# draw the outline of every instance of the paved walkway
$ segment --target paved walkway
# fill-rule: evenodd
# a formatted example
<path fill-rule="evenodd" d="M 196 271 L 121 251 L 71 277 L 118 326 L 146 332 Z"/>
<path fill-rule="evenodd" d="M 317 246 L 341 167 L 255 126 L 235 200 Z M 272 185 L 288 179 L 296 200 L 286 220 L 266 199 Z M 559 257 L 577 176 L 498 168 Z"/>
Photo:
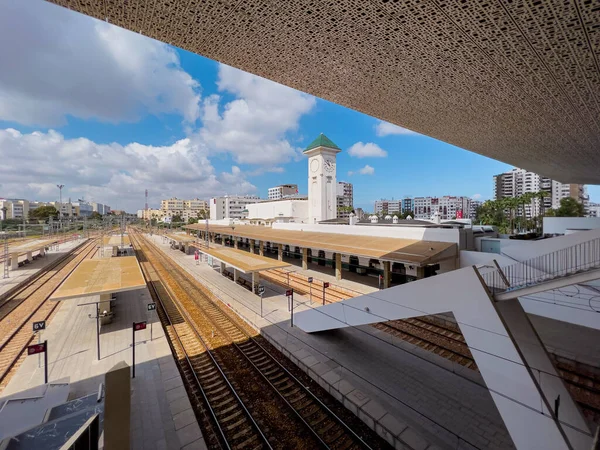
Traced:
<path fill-rule="evenodd" d="M 73 248 L 85 241 L 82 239 L 61 244 L 58 246 L 58 250 L 54 249 L 47 251 L 45 257 L 38 257 L 32 262 L 21 267 L 16 270 L 9 270 L 9 278 L 4 279 L 0 277 L 0 295 L 22 282 L 39 271 L 44 267 L 53 262 L 67 253 Z M 0 263 L 0 273 L 3 273 L 3 263 Z M 24 254 L 23 256 L 18 258 L 21 261 L 27 258 Z M 9 260 L 7 264 L 11 264 Z"/>
<path fill-rule="evenodd" d="M 101 360 L 97 361 L 95 305 L 83 305 L 97 299 L 91 297 L 64 301 L 41 339 L 48 339 L 49 357 L 49 378 L 51 382 L 68 378 L 70 383 L 69 399 L 77 398 L 97 391 L 99 384 L 104 382 L 104 374 L 120 360 L 132 365 L 132 321 L 148 320 L 148 325 L 153 322 L 152 337 L 150 341 L 150 326 L 144 331 L 136 332 L 136 378 L 132 379 L 131 434 L 132 449 L 200 449 L 207 449 L 161 325 L 155 313 L 149 317 L 146 304 L 151 302 L 149 291 L 145 289 L 118 294 L 114 310 L 116 317 L 113 323 L 103 326 L 101 333 Z M 44 375 L 43 368 L 38 368 L 38 358 L 33 356 L 26 359 L 1 395 L 9 395 L 42 384 Z"/>
<path fill-rule="evenodd" d="M 464 449 L 469 448 L 492 449 L 514 448 L 500 416 L 480 376 L 472 371 L 460 369 L 449 365 L 447 360 L 415 347 L 369 326 L 344 329 L 329 333 L 307 334 L 296 327 L 291 328 L 284 288 L 262 281 L 266 289 L 261 318 L 259 298 L 242 287 L 235 284 L 204 263 L 197 265 L 192 256 L 169 248 L 159 236 L 153 240 L 192 275 L 202 282 L 227 304 L 256 328 L 301 367 L 306 367 L 310 375 L 370 425 L 375 423 L 379 432 L 381 427 L 400 438 L 407 448 L 420 449 L 433 448 Z M 295 309 L 299 311 L 309 307 L 308 299 L 297 295 Z"/>

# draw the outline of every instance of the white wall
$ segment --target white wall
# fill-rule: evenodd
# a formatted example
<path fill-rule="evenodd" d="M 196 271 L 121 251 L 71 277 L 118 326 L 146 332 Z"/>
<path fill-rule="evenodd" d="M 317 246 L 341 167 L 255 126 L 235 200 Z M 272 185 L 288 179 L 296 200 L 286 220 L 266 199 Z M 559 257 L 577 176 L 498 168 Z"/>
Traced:
<path fill-rule="evenodd" d="M 600 217 L 543 217 L 543 234 L 565 234 L 567 229 L 580 230 L 600 229 Z"/>
<path fill-rule="evenodd" d="M 466 230 L 457 228 L 433 228 L 390 226 L 332 225 L 280 223 L 275 223 L 272 228 L 276 229 L 319 232 L 324 233 L 333 233 L 351 235 L 386 237 L 407 239 L 422 240 L 457 243 L 460 247 L 466 245 Z"/>
<path fill-rule="evenodd" d="M 308 222 L 308 200 L 281 200 L 277 201 L 254 203 L 247 205 L 248 213 L 248 219 L 267 219 L 276 218 L 281 216 L 286 217 L 293 217 L 296 222 Z"/>

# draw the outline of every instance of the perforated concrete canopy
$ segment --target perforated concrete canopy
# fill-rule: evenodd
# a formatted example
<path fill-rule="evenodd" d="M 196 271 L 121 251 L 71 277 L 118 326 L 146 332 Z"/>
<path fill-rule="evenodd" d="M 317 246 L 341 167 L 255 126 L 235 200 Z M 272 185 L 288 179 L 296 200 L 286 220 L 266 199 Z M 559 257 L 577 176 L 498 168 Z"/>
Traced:
<path fill-rule="evenodd" d="M 283 84 L 472 151 L 548 176 L 563 182 L 600 184 L 600 4 L 592 0 L 500 0 L 486 1 L 410 0 L 304 0 L 284 1 L 262 0 L 52 0 L 53 2 Z"/>

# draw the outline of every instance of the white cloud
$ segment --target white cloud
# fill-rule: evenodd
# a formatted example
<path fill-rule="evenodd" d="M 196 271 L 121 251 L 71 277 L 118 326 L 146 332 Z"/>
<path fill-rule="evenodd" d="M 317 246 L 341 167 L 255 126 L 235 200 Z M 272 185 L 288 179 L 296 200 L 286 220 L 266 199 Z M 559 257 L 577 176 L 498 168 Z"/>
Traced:
<path fill-rule="evenodd" d="M 27 125 L 54 126 L 65 124 L 68 116 L 112 122 L 135 121 L 146 111 L 152 114 L 175 113 L 180 115 L 188 122 L 193 123 L 199 116 L 199 83 L 181 68 L 177 53 L 165 44 L 45 2 L 31 0 L 26 2 L 16 1 L 3 1 L 0 17 L 0 59 L 3 63 L 0 73 L 0 120 L 12 121 Z"/>
<path fill-rule="evenodd" d="M 353 171 L 348 171 L 347 175 L 349 176 L 349 177 L 354 175 L 356 173 Z"/>
<path fill-rule="evenodd" d="M 348 154 L 353 157 L 361 158 L 370 157 L 387 157 L 387 152 L 374 143 L 368 143 L 358 142 L 349 147 Z"/>
<path fill-rule="evenodd" d="M 482 198 L 482 194 L 475 194 L 470 197 L 474 200 L 480 200 Z"/>
<path fill-rule="evenodd" d="M 366 175 L 372 175 L 375 173 L 375 169 L 369 165 L 366 165 L 358 171 L 359 174 Z"/>
<path fill-rule="evenodd" d="M 383 121 L 379 121 L 375 126 L 375 131 L 377 136 L 382 137 L 390 135 L 417 135 L 418 133 L 396 125 Z"/>
<path fill-rule="evenodd" d="M 213 151 L 230 153 L 237 163 L 275 165 L 295 159 L 301 149 L 292 146 L 285 136 L 288 132 L 297 130 L 300 118 L 311 110 L 316 103 L 315 98 L 287 87 L 225 65 L 220 64 L 217 84 L 220 91 L 235 95 L 237 98 L 220 107 L 220 97 L 216 95 L 204 99 L 202 117 L 203 127 L 198 135 Z"/>
<path fill-rule="evenodd" d="M 170 196 L 207 198 L 226 193 L 248 194 L 256 192 L 256 187 L 249 182 L 239 167 L 233 165 L 230 172 L 217 173 L 208 158 L 208 150 L 192 139 L 182 139 L 169 146 L 151 146 L 133 143 L 124 146 L 117 144 L 99 144 L 84 138 L 68 139 L 56 131 L 38 132 L 23 134 L 13 129 L 0 130 L 0 178 L 2 182 L 2 195 L 9 198 L 18 197 L 49 201 L 58 200 L 57 183 L 64 183 L 63 200 L 70 196 L 74 200 L 81 196 L 108 204 L 114 208 L 125 209 L 132 212 L 143 207 L 145 189 L 149 188 L 151 204 L 156 206 L 159 200 Z"/>

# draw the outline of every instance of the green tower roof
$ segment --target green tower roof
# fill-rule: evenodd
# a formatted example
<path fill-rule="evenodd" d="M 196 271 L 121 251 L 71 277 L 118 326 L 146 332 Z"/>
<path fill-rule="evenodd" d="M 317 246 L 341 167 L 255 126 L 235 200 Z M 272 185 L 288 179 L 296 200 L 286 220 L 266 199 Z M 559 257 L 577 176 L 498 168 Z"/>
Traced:
<path fill-rule="evenodd" d="M 310 143 L 304 151 L 305 152 L 321 146 L 336 149 L 341 150 L 337 145 L 326 136 L 322 133 L 315 139 L 315 140 Z"/>

